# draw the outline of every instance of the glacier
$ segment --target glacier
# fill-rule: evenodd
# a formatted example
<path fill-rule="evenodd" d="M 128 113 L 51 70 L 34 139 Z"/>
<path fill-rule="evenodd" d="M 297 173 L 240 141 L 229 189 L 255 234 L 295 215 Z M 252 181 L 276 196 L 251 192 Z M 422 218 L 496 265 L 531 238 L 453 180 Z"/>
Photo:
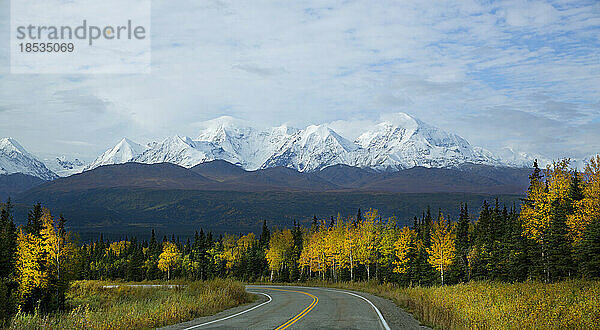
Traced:
<path fill-rule="evenodd" d="M 286 125 L 268 128 L 257 128 L 248 122 L 227 116 L 203 122 L 199 125 L 200 129 L 196 138 L 175 136 L 143 145 L 124 138 L 114 147 L 109 149 L 84 169 L 88 170 L 104 165 L 136 162 L 149 164 L 167 162 L 189 168 L 201 163 L 213 160 L 224 160 L 237 165 L 247 170 L 254 170 L 280 166 L 294 169 L 301 172 L 313 172 L 331 166 L 340 164 L 383 171 L 394 171 L 418 166 L 429 167 L 456 167 L 466 162 L 496 166 L 516 166 L 515 162 L 505 162 L 486 149 L 472 145 L 465 139 L 457 135 L 442 130 L 404 113 L 398 113 L 361 134 L 353 142 L 339 135 L 328 125 L 311 125 L 303 129 L 294 128 Z"/>

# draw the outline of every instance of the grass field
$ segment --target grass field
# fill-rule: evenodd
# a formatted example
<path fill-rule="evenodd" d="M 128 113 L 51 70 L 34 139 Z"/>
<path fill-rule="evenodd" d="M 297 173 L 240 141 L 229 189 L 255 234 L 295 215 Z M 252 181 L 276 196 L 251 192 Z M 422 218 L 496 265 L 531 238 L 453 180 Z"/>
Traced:
<path fill-rule="evenodd" d="M 454 329 L 600 329 L 600 281 L 579 281 L 575 280 L 549 284 L 536 282 L 514 283 L 478 282 L 440 287 L 415 287 L 403 288 L 390 284 L 360 283 L 349 283 L 327 284 L 329 286 L 371 293 L 393 300 L 400 306 L 411 312 L 423 323 L 437 328 Z M 322 285 L 322 283 L 308 283 L 314 285 Z"/>
<path fill-rule="evenodd" d="M 68 311 L 50 315 L 34 315 L 18 314 L 12 321 L 10 329 L 128 329 L 151 328 L 182 322 L 198 317 L 214 314 L 222 310 L 253 301 L 252 296 L 246 292 L 242 283 L 230 280 L 210 280 L 212 281 L 186 283 L 181 281 L 159 284 L 182 284 L 186 285 L 179 288 L 146 288 L 122 286 L 117 288 L 105 289 L 104 285 L 132 283 L 122 283 L 91 281 L 77 281 L 72 284 L 67 294 Z M 140 284 L 151 284 L 154 282 L 145 282 Z"/>

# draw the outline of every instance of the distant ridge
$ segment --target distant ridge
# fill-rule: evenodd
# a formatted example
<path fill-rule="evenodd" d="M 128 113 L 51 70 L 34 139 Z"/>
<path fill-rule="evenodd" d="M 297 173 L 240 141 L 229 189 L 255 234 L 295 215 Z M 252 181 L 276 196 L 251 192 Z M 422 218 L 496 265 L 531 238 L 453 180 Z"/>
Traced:
<path fill-rule="evenodd" d="M 24 193 L 36 195 L 51 191 L 74 192 L 84 190 L 114 188 L 163 190 L 168 189 L 236 191 L 352 191 L 402 193 L 424 193 L 453 192 L 503 194 L 522 194 L 527 186 L 530 169 L 494 167 L 486 165 L 466 164 L 458 168 L 446 169 L 417 167 L 393 172 L 380 172 L 343 165 L 328 167 L 318 172 L 305 173 L 284 167 L 277 167 L 248 171 L 225 161 L 219 160 L 201 164 L 189 169 L 170 163 L 147 164 L 129 163 L 103 166 L 79 174 L 45 183 Z"/>
<path fill-rule="evenodd" d="M 207 230 L 230 232 L 258 230 L 265 219 L 274 225 L 288 226 L 294 220 L 307 222 L 315 214 L 329 217 L 336 214 L 355 214 L 357 208 L 377 208 L 385 214 L 403 216 L 399 220 L 406 223 L 430 204 L 453 213 L 461 202 L 467 202 L 471 205 L 480 205 L 484 201 L 500 197 L 500 201 L 516 202 L 526 189 L 530 169 L 493 167 L 486 165 L 466 165 L 460 168 L 444 169 L 418 167 L 394 172 L 381 172 L 342 165 L 328 167 L 318 172 L 299 172 L 290 168 L 278 167 L 248 171 L 226 161 L 214 161 L 189 169 L 169 163 L 150 164 L 130 163 L 102 166 L 92 170 L 41 184 L 15 195 L 13 199 L 21 219 L 25 219 L 29 206 L 39 201 L 57 213 L 63 213 L 74 230 L 95 237 L 100 233 L 134 233 L 147 235 L 151 228 L 161 231 L 189 234 L 201 227 Z"/>
<path fill-rule="evenodd" d="M 46 181 L 39 178 L 38 177 L 20 173 L 14 173 L 7 175 L 0 175 L 0 202 L 4 202 L 7 198 L 12 197 L 13 199 L 19 194 L 30 189 L 38 186 L 46 182 Z"/>
<path fill-rule="evenodd" d="M 247 171 L 242 168 L 242 167 L 235 165 L 223 160 L 214 160 L 202 163 L 201 163 L 189 169 L 193 171 L 213 180 L 221 182 L 243 176 Z"/>

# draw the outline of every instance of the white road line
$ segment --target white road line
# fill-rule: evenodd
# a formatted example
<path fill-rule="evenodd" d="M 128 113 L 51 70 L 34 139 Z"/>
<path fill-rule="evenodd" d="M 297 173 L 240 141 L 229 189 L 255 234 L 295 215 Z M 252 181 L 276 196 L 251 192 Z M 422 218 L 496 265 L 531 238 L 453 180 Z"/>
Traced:
<path fill-rule="evenodd" d="M 268 297 L 269 300 L 253 307 L 238 313 L 222 318 L 208 322 L 197 325 L 192 326 L 184 329 L 182 330 L 186 330 L 198 328 L 204 326 L 218 322 L 232 318 L 248 312 L 260 307 L 271 302 L 273 298 L 269 295 L 264 293 L 258 292 L 253 292 L 247 291 L 254 294 L 260 294 Z"/>
<path fill-rule="evenodd" d="M 351 292 L 339 290 L 335 290 L 318 287 L 302 287 L 305 288 L 310 289 L 310 288 L 314 289 L 318 289 L 326 291 L 344 293 L 361 298 L 370 304 L 376 312 L 385 330 L 390 330 L 390 328 L 383 316 L 379 310 L 371 301 L 364 297 L 360 295 Z"/>

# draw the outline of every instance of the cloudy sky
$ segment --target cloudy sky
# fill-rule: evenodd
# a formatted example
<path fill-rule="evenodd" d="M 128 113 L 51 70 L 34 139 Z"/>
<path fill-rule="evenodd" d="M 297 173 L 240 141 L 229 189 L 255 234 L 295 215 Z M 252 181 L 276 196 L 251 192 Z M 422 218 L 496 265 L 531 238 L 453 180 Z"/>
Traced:
<path fill-rule="evenodd" d="M 515 1 L 260 1 L 164 0 L 152 2 L 152 73 L 135 75 L 10 75 L 9 46 L 9 0 L 0 0 L 0 36 L 6 47 L 0 47 L 0 136 L 13 136 L 32 152 L 42 155 L 57 154 L 75 155 L 88 160 L 126 136 L 142 143 L 176 134 L 196 136 L 200 122 L 227 114 L 267 127 L 286 123 L 298 127 L 316 123 L 334 123 L 342 135 L 352 139 L 362 129 L 389 113 L 405 112 L 441 128 L 460 134 L 474 144 L 496 151 L 508 146 L 515 150 L 556 158 L 566 156 L 578 158 L 600 152 L 600 1 Z"/>

